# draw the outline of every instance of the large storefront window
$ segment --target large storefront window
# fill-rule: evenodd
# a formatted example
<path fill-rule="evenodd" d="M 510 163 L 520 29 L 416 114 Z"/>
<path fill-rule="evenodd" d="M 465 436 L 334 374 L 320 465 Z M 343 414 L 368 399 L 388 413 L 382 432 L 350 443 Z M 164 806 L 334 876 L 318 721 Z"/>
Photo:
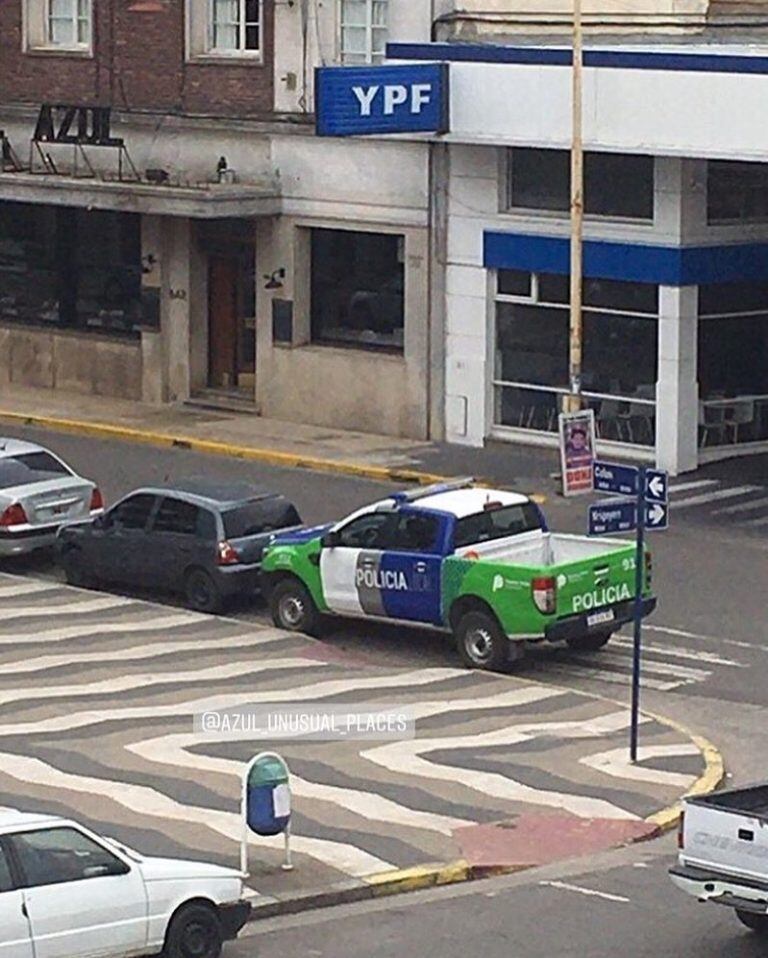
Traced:
<path fill-rule="evenodd" d="M 140 221 L 138 215 L 0 202 L 0 320 L 127 333 L 136 332 L 142 323 Z"/>
<path fill-rule="evenodd" d="M 753 222 L 768 222 L 768 164 L 736 161 L 707 161 L 707 219 L 710 224 L 718 224 Z"/>
<path fill-rule="evenodd" d="M 584 190 L 585 212 L 589 215 L 610 218 L 652 220 L 654 207 L 654 161 L 652 156 L 599 153 L 586 153 L 584 159 Z M 513 209 L 527 209 L 567 214 L 570 207 L 570 153 L 566 150 L 531 148 L 513 148 L 508 151 L 508 208 Z"/>
<path fill-rule="evenodd" d="M 699 287 L 698 363 L 699 401 L 699 447 L 729 445 L 768 440 L 768 284 L 724 284 Z"/>
<path fill-rule="evenodd" d="M 404 237 L 397 235 L 322 229 L 313 229 L 311 241 L 311 325 L 313 342 L 402 351 L 404 320 Z"/>
<path fill-rule="evenodd" d="M 583 319 L 583 396 L 595 411 L 598 431 L 602 438 L 642 445 L 655 444 L 655 396 L 657 372 L 657 289 L 654 285 L 585 279 Z M 496 316 L 495 425 L 551 432 L 557 430 L 557 418 L 569 389 L 569 334 L 568 277 L 500 270 L 497 276 Z"/>

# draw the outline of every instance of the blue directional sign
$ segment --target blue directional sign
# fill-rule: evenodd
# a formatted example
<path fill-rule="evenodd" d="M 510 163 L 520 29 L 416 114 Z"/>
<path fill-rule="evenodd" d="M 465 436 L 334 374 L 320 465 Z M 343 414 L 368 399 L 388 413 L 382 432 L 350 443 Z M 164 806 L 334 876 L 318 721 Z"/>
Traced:
<path fill-rule="evenodd" d="M 668 515 L 669 511 L 667 503 L 653 502 L 646 501 L 645 506 L 645 523 L 646 529 L 650 531 L 657 530 L 666 530 L 668 527 Z"/>
<path fill-rule="evenodd" d="M 349 67 L 319 67 L 316 72 L 316 133 L 321 136 L 343 136 L 388 133 L 417 132 L 447 132 L 449 128 L 449 75 L 447 62 L 419 64 Z"/>
<path fill-rule="evenodd" d="M 646 501 L 654 503 L 666 503 L 668 500 L 668 474 L 666 471 L 647 468 L 645 471 L 645 495 Z"/>
<path fill-rule="evenodd" d="M 596 460 L 593 464 L 594 491 L 613 493 L 619 495 L 635 496 L 637 492 L 639 471 L 637 467 L 623 465 Z"/>
<path fill-rule="evenodd" d="M 637 512 L 636 503 L 632 500 L 605 500 L 589 506 L 589 535 L 604 535 L 635 530 L 637 523 Z"/>

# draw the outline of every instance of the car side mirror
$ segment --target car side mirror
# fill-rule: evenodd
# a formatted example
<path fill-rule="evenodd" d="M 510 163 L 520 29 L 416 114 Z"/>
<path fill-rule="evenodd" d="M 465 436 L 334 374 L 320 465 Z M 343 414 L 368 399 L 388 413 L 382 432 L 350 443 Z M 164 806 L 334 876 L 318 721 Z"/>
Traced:
<path fill-rule="evenodd" d="M 333 530 L 326 533 L 321 540 L 321 544 L 323 548 L 335 548 L 341 544 L 341 536 L 339 532 L 335 530 Z"/>

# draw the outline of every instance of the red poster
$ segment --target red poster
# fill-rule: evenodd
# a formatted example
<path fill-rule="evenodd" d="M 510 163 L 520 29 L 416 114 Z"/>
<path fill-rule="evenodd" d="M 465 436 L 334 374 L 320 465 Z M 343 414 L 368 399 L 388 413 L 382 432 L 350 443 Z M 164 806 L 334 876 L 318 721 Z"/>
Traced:
<path fill-rule="evenodd" d="M 593 491 L 593 463 L 595 456 L 595 434 L 594 411 L 590 409 L 569 413 L 560 414 L 559 420 L 561 461 L 563 484 L 563 494 L 567 496 Z"/>

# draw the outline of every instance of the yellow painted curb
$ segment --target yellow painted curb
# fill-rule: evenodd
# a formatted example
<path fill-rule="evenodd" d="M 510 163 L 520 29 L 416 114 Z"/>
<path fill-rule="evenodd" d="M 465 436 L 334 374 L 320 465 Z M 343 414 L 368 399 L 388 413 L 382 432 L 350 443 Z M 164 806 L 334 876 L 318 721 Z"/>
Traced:
<path fill-rule="evenodd" d="M 467 881 L 472 877 L 471 869 L 467 861 L 459 860 L 445 865 L 426 865 L 384 872 L 369 877 L 364 880 L 372 889 L 374 897 Z"/>
<path fill-rule="evenodd" d="M 662 833 L 677 827 L 683 807 L 683 799 L 712 792 L 721 784 L 725 776 L 724 760 L 718 748 L 704 737 L 694 734 L 684 726 L 668 718 L 655 715 L 644 710 L 644 714 L 673 728 L 690 739 L 700 751 L 704 759 L 705 767 L 703 772 L 679 801 L 646 818 L 647 822 L 655 824 Z"/>
<path fill-rule="evenodd" d="M 406 468 L 379 466 L 278 451 L 273 449 L 244 446 L 182 435 L 176 435 L 104 423 L 33 415 L 0 410 L 0 421 L 31 425 L 76 434 L 164 447 L 186 449 L 190 451 L 260 462 L 279 467 L 305 469 L 388 482 L 427 485 L 449 481 L 452 477 Z M 546 496 L 535 494 L 529 498 L 540 504 L 546 502 Z"/>

